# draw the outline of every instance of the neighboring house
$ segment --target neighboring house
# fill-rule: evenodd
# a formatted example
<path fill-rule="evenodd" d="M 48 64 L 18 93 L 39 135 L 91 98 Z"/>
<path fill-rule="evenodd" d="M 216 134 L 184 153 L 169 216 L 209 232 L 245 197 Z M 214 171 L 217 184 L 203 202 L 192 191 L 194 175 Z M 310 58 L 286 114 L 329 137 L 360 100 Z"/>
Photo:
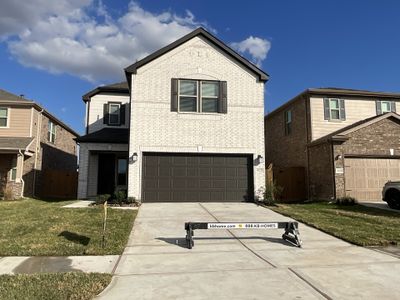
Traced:
<path fill-rule="evenodd" d="M 41 196 L 47 194 L 42 188 L 46 179 L 46 172 L 57 171 L 77 171 L 76 144 L 73 139 L 80 135 L 34 102 L 0 89 L 0 174 L 1 194 L 13 198 Z"/>
<path fill-rule="evenodd" d="M 268 80 L 268 75 L 203 29 L 199 28 L 169 45 L 126 68 L 127 84 L 122 83 L 98 88 L 83 96 L 87 111 L 86 122 L 87 134 L 77 139 L 80 145 L 80 165 L 78 198 L 87 198 L 102 194 L 109 194 L 119 189 L 127 189 L 128 195 L 145 202 L 158 201 L 174 202 L 195 201 L 242 201 L 253 198 L 256 190 L 265 185 L 264 146 L 264 83 Z"/>
<path fill-rule="evenodd" d="M 317 89 L 308 89 L 277 109 L 265 116 L 266 165 L 272 164 L 275 178 L 283 188 L 293 192 L 285 195 L 287 200 L 292 200 L 298 198 L 309 198 L 332 199 L 345 196 L 351 196 L 361 201 L 381 201 L 381 192 L 384 184 L 389 180 L 400 180 L 400 118 L 396 111 L 396 105 L 399 110 L 400 94 L 347 89 L 325 88 Z M 300 168 L 304 172 L 297 172 Z"/>

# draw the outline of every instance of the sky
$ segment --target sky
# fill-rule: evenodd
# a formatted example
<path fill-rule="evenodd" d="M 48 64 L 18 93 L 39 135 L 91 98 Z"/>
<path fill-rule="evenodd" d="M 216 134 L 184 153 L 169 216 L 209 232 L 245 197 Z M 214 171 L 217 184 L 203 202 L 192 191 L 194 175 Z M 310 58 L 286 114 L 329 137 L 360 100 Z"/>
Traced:
<path fill-rule="evenodd" d="M 0 0 L 0 88 L 36 101 L 80 133 L 84 132 L 84 106 L 82 95 L 99 85 L 124 81 L 124 68 L 200 26 L 205 28 L 265 71 L 271 76 L 265 87 L 265 113 L 270 112 L 306 89 L 320 87 L 337 87 L 377 91 L 400 92 L 400 1 L 394 0 L 371 1 L 317 0 L 214 1 L 204 0 L 200 1 L 168 0 L 163 1 L 83 0 Z"/>

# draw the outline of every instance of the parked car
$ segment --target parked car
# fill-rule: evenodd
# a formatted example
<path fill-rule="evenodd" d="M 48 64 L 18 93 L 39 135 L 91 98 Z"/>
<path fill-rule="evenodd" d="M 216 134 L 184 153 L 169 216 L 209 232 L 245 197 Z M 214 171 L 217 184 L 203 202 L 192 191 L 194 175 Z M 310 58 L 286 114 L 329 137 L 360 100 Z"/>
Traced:
<path fill-rule="evenodd" d="M 383 201 L 387 202 L 388 206 L 391 208 L 396 209 L 400 209 L 400 181 L 389 181 L 383 186 L 382 197 Z"/>

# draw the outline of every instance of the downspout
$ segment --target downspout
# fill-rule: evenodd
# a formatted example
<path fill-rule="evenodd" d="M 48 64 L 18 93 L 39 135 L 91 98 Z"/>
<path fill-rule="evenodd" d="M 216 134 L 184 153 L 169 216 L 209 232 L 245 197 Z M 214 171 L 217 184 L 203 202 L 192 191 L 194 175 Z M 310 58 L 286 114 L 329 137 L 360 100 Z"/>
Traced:
<path fill-rule="evenodd" d="M 34 198 L 35 197 L 36 187 L 36 178 L 37 168 L 38 152 L 40 148 L 40 137 L 41 127 L 42 119 L 41 117 L 44 110 L 43 108 L 41 111 L 39 111 L 37 127 L 36 138 L 35 157 L 34 164 L 33 183 L 33 190 L 32 194 Z"/>
<path fill-rule="evenodd" d="M 20 180 L 21 180 L 22 184 L 21 194 L 21 198 L 24 198 L 24 191 L 25 183 L 23 179 L 23 165 L 24 165 L 22 162 L 22 172 Z M 22 149 L 17 150 L 19 151 L 19 153 L 22 157 L 23 159 L 24 155 L 21 150 Z"/>

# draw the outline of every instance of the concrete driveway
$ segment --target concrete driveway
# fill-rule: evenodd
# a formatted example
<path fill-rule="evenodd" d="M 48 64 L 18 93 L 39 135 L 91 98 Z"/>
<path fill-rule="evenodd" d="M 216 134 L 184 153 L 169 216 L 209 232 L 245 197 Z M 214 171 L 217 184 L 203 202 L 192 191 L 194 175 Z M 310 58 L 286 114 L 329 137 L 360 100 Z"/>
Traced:
<path fill-rule="evenodd" d="M 287 218 L 262 207 L 246 203 L 152 203 L 143 205 L 139 212 L 127 247 L 118 264 L 111 284 L 98 298 L 103 299 L 347 299 L 375 298 L 386 299 L 398 299 L 400 279 L 400 260 L 392 256 L 375 251 L 351 245 L 307 226 L 301 224 L 299 228 L 303 242 L 303 248 L 293 247 L 281 239 L 283 231 L 278 229 L 260 230 L 195 230 L 195 247 L 191 250 L 186 249 L 184 239 L 185 234 L 184 221 L 285 221 Z"/>

